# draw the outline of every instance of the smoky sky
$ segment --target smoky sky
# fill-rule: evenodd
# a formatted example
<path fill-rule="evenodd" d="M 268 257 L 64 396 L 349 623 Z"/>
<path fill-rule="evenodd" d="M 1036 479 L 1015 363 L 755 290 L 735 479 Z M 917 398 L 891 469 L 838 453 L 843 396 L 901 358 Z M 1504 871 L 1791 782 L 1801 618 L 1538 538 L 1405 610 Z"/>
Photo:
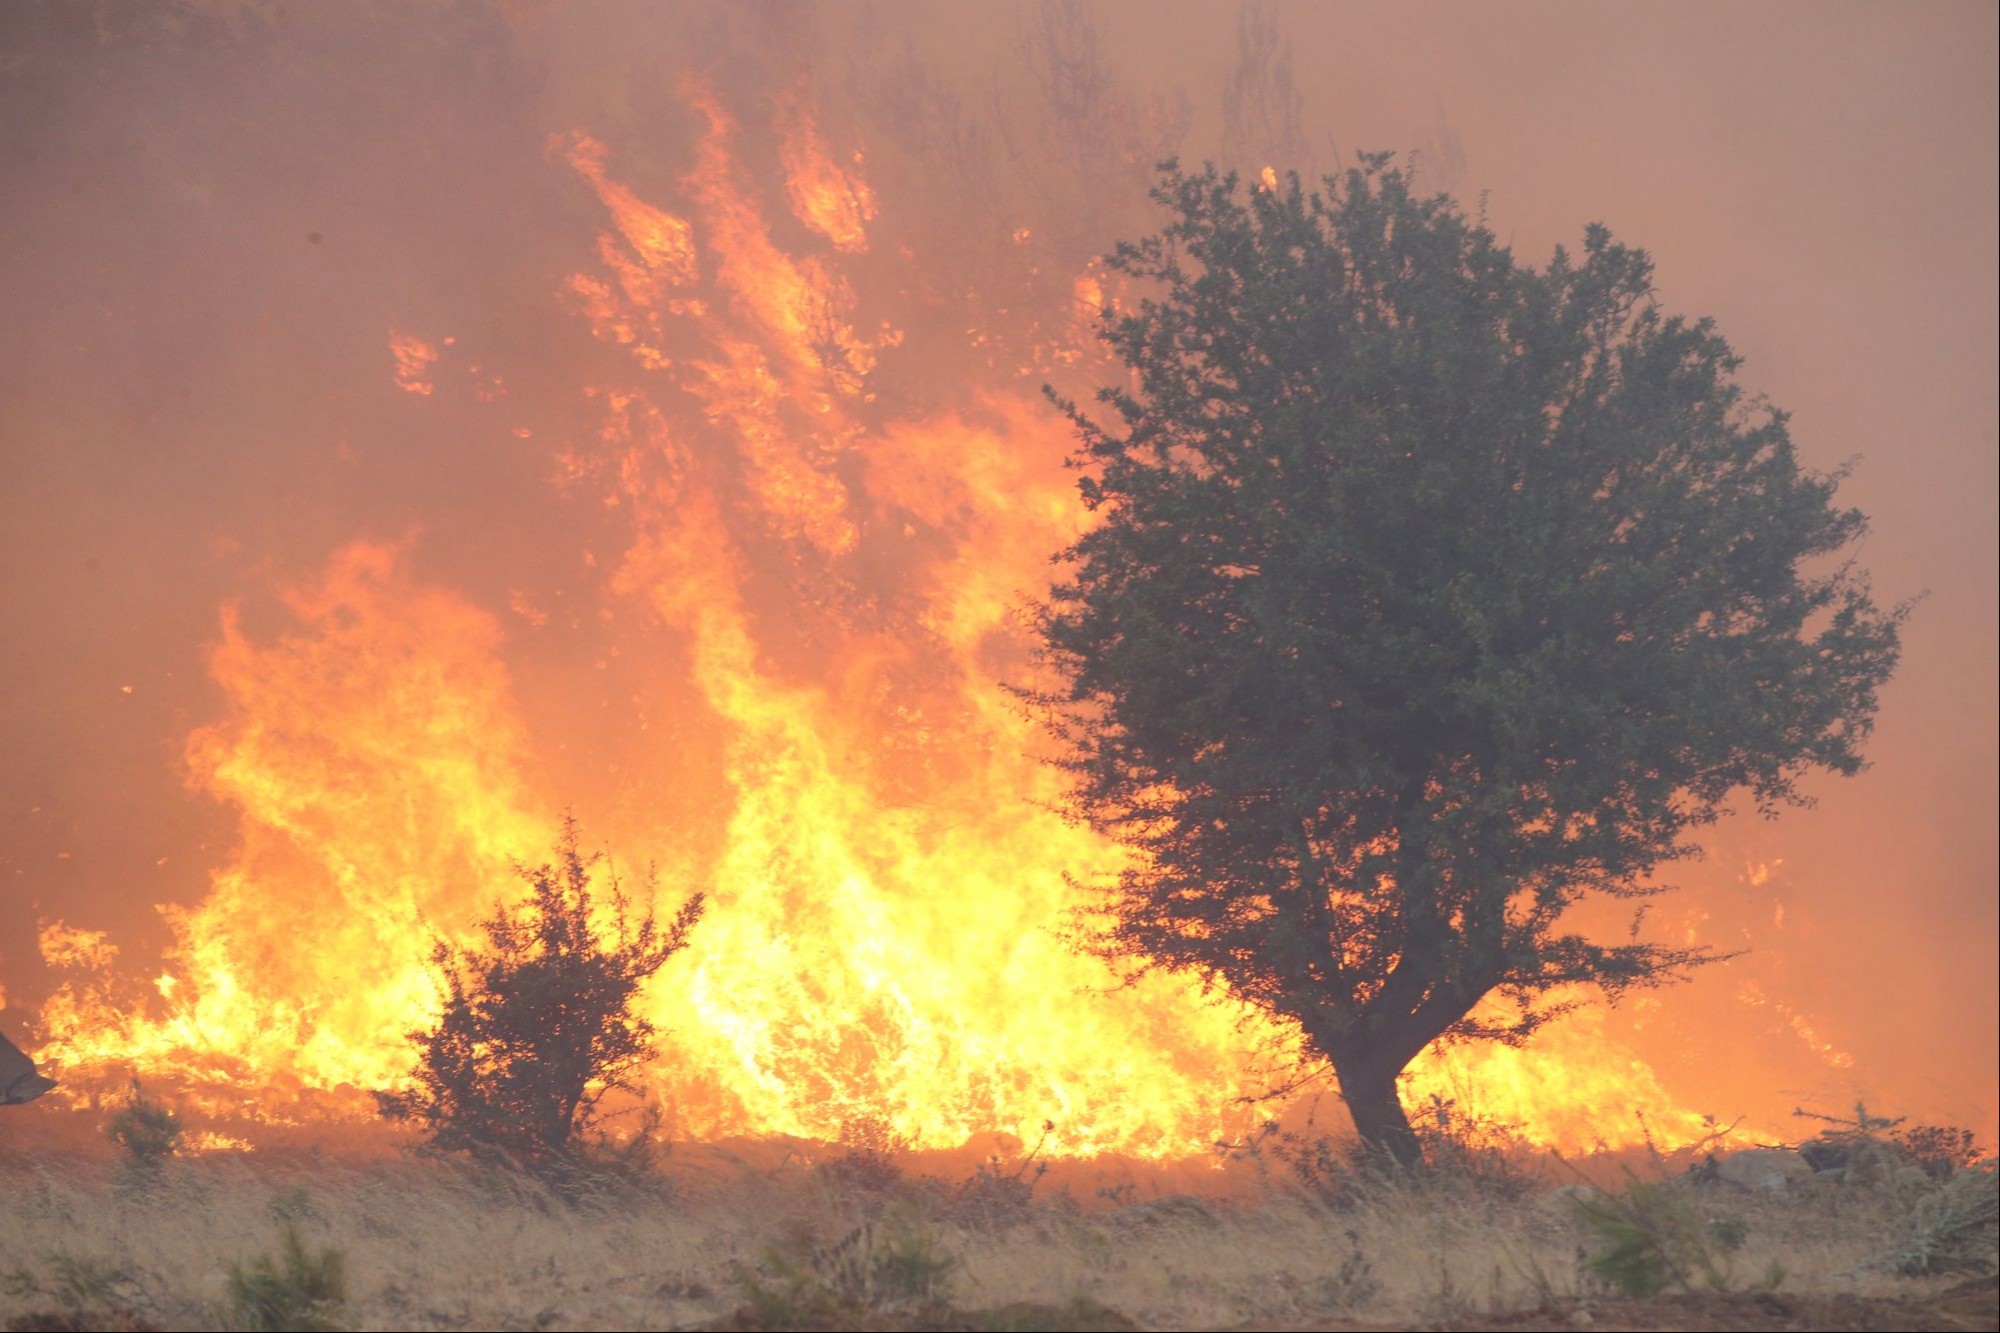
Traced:
<path fill-rule="evenodd" d="M 32 944 L 39 919 L 110 928 L 135 959 L 165 944 L 155 904 L 194 902 L 234 838 L 235 813 L 185 786 L 181 747 L 222 705 L 202 662 L 224 600 L 242 597 L 254 633 L 262 596 L 359 535 L 414 540 L 420 571 L 497 606 L 513 586 L 559 583 L 536 555 L 595 520 L 548 504 L 546 440 L 603 352 L 551 294 L 588 253 L 598 206 L 550 157 L 549 136 L 584 131 L 605 141 L 641 197 L 669 197 L 691 133 L 673 88 L 695 69 L 743 105 L 809 78 L 828 106 L 875 105 L 922 73 L 1009 175 L 1004 187 L 917 179 L 880 154 L 884 208 L 928 209 L 929 227 L 1002 228 L 1052 147 L 1034 129 L 1036 6 L 559 4 L 434 6 L 10 5 L 0 11 L 0 945 L 0 994 L 27 1011 L 50 984 Z M 1885 603 L 1921 596 L 1860 778 L 1818 784 L 1816 807 L 1715 829 L 1706 866 L 1710 939 L 1753 953 L 1659 1002 L 1697 1021 L 1663 1068 L 1693 1100 L 1719 1092 L 1711 1052 L 1749 1061 L 1761 1050 L 1699 1035 L 1745 1022 L 1745 974 L 1853 1059 L 1842 1073 L 1802 1063 L 1775 1071 L 1770 1101 L 1853 1094 L 1992 1127 L 1996 1097 L 1996 453 L 1996 18 L 1991 4 L 1269 5 L 1255 10 L 1299 99 L 1297 134 L 1222 112 L 1245 16 L 1232 4 L 1100 3 L 1081 10 L 1133 118 L 1185 125 L 1183 156 L 1324 171 L 1364 148 L 1414 152 L 1419 179 L 1476 207 L 1521 260 L 1538 263 L 1594 220 L 1653 255 L 1664 305 L 1714 319 L 1744 359 L 1741 382 L 1785 410 L 1809 466 L 1853 468 L 1840 494 L 1872 519 L 1859 555 Z M 389 330 L 457 337 L 507 374 L 510 410 L 535 443 L 414 412 L 391 378 Z M 1142 174 L 1092 182 L 1074 244 L 1102 248 L 1145 217 Z M 555 681 L 579 643 L 516 668 Z"/>

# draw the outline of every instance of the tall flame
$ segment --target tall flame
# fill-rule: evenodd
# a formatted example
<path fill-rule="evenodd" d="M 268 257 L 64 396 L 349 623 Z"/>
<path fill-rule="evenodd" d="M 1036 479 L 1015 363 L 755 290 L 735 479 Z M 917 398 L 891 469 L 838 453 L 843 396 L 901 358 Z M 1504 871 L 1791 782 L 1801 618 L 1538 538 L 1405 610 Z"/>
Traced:
<path fill-rule="evenodd" d="M 803 81 L 777 103 L 777 123 L 789 199 L 796 216 L 842 251 L 859 252 L 867 249 L 866 225 L 875 219 L 877 208 L 872 190 L 860 173 L 862 154 L 855 150 L 851 170 L 835 162 L 820 132 L 816 114 Z"/>
<path fill-rule="evenodd" d="M 679 772 L 669 746 L 692 745 L 722 790 L 713 827 L 665 826 L 624 809 L 620 856 L 669 856 L 662 907 L 690 881 L 709 890 L 714 909 L 644 1000 L 668 1045 L 651 1078 L 685 1131 L 833 1135 L 862 1118 L 933 1145 L 1055 1121 L 1060 1152 L 1185 1155 L 1242 1126 L 1241 1098 L 1263 1087 L 1245 1049 L 1282 1050 L 1282 1033 L 1158 978 L 1124 986 L 1060 937 L 1080 882 L 1114 873 L 1124 853 L 1052 812 L 1061 794 L 1038 731 L 997 684 L 1027 668 L 1017 605 L 1047 579 L 1047 558 L 1087 522 L 1064 469 L 1068 429 L 997 364 L 989 382 L 928 407 L 881 393 L 876 370 L 904 335 L 891 319 L 863 317 L 865 282 L 907 260 L 868 244 L 880 208 L 856 153 L 834 154 L 803 84 L 777 102 L 785 216 L 773 213 L 742 158 L 742 128 L 712 88 L 690 79 L 680 91 L 700 130 L 677 205 L 648 200 L 615 173 L 611 148 L 581 131 L 551 140 L 551 155 L 603 205 L 594 264 L 561 279 L 559 295 L 622 366 L 578 393 L 591 428 L 550 446 L 557 492 L 602 499 L 624 549 L 597 568 L 598 617 L 646 660 L 657 703 L 686 719 L 677 731 L 626 738 L 642 764 Z M 550 841 L 559 807 L 540 768 L 551 748 L 510 672 L 510 633 L 473 595 L 418 578 L 415 541 L 355 541 L 283 595 L 287 624 L 257 635 L 229 605 L 209 661 L 227 709 L 187 741 L 189 781 L 241 811 L 241 841 L 196 907 L 170 912 L 176 941 L 148 1008 L 115 991 L 106 941 L 50 922 L 43 952 L 75 978 L 45 1009 L 43 1057 L 83 1070 L 133 1063 L 229 1091 L 269 1116 L 272 1091 L 383 1088 L 407 1071 L 406 1033 L 436 1011 L 424 944 L 433 933 L 461 939 Z M 1411 1092 L 1465 1097 L 1545 1143 L 1630 1142 L 1640 1107 L 1663 1138 L 1691 1137 L 1702 1128 L 1587 1015 L 1550 1033 L 1539 1056 L 1504 1050 L 1433 1053 L 1420 1062 Z M 1069 276 L 1029 362 L 1092 371 L 1094 313 L 1118 295 L 1092 266 Z M 394 384 L 435 405 L 434 346 L 400 332 L 391 341 Z M 516 588 L 505 597 L 527 634 L 554 634 L 564 624 Z"/>
<path fill-rule="evenodd" d="M 402 1034 L 437 1003 L 420 943 L 432 929 L 455 935 L 490 906 L 491 887 L 546 841 L 547 820 L 530 817 L 515 768 L 522 743 L 492 617 L 452 593 L 412 582 L 392 547 L 360 542 L 336 552 L 322 578 L 290 589 L 283 600 L 298 628 L 262 646 L 245 635 L 236 607 L 225 607 L 209 667 L 229 700 L 225 718 L 194 733 L 186 748 L 191 782 L 243 809 L 242 841 L 198 907 L 169 913 L 177 942 L 170 971 L 158 979 L 168 1016 L 153 1022 L 110 1000 L 78 1005 L 74 988 L 44 1015 L 52 1039 L 42 1054 L 72 1064 L 115 1058 L 258 1091 L 266 1086 L 375 1087 L 408 1062 Z M 44 931 L 44 958 L 75 969 L 78 959 L 52 953 Z"/>

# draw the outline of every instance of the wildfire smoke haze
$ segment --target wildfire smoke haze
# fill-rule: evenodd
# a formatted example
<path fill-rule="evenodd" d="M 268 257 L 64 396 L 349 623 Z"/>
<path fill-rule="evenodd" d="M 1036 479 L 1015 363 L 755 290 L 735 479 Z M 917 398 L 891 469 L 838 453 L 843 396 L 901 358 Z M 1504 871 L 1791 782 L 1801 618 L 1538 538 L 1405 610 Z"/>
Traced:
<path fill-rule="evenodd" d="M 1687 986 L 1557 1023 L 1527 1048 L 1430 1054 L 1404 1096 L 1442 1095 L 1564 1149 L 1699 1136 L 1704 1112 L 1782 1131 L 1789 1106 L 1873 1101 L 1992 1133 L 1994 1108 L 1993 81 L 1955 63 L 1989 11 L 1857 12 L 1822 36 L 1799 10 L 1697 14 L 1456 11 L 1423 55 L 1403 56 L 1410 11 L 1044 6 L 936 16 L 914 8 L 536 7 L 246 9 L 15 8 L 0 22 L 8 194 L 4 593 L 7 770 L 0 781 L 0 1017 L 80 1106 L 140 1071 L 255 1140 L 256 1123 L 355 1118 L 410 1066 L 406 1033 L 437 1010 L 424 940 L 465 937 L 572 811 L 636 882 L 651 861 L 665 900 L 702 887 L 713 911 L 646 997 L 667 1044 L 649 1079 L 680 1135 L 837 1135 L 867 1123 L 936 1147 L 1053 1124 L 1055 1153 L 1189 1156 L 1252 1125 L 1287 1036 L 1157 978 L 1122 990 L 1059 931 L 1120 853 L 1062 817 L 1045 737 L 1000 686 L 1032 670 L 1020 609 L 1088 518 L 1064 462 L 1074 442 L 1040 387 L 1082 396 L 1117 373 L 1093 335 L 1098 307 L 1126 300 L 1096 256 L 1153 225 L 1144 191 L 1161 156 L 1218 157 L 1257 179 L 1338 165 L 1335 147 L 1414 146 L 1425 183 L 1476 196 L 1529 263 L 1597 217 L 1657 256 L 1668 306 L 1716 313 L 1819 467 L 1867 448 L 1851 497 L 1876 519 L 1868 560 L 1891 597 L 1928 588 L 1865 775 L 1777 825 L 1725 824 L 1647 925 L 1662 937 L 1751 951 Z M 1645 110 L 1679 71 L 1708 91 L 1673 131 Z M 1804 41 L 1775 76 L 1755 55 Z M 1863 149 L 1887 184 L 1853 188 Z M 1558 32 L 1593 54 L 1557 59 Z M 1647 82 L 1620 78 L 1644 46 Z"/>

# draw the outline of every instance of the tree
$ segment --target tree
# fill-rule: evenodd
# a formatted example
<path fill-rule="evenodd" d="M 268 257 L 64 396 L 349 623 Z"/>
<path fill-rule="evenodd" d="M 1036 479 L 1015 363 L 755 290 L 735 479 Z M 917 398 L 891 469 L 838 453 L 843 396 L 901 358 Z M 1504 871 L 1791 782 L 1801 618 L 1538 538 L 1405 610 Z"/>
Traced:
<path fill-rule="evenodd" d="M 438 938 L 431 954 L 441 980 L 444 1005 L 436 1027 L 409 1033 L 419 1055 L 408 1090 L 376 1094 L 385 1117 L 417 1123 L 437 1148 L 501 1153 L 532 1166 L 558 1163 L 570 1155 L 578 1138 L 598 1125 L 600 1099 L 611 1089 L 637 1092 L 632 1077 L 655 1055 L 653 1023 L 631 1012 L 639 988 L 682 948 L 705 907 L 704 895 L 693 894 L 664 928 L 650 907 L 635 923 L 619 882 L 612 880 L 608 914 L 595 907 L 589 877 L 601 855 L 582 855 L 575 820 L 566 816 L 555 863 L 515 869 L 531 889 L 520 904 L 499 906 L 480 926 L 485 947 L 460 949 Z"/>
<path fill-rule="evenodd" d="M 1106 893 L 1085 944 L 1130 970 L 1191 974 L 1298 1028 L 1308 1053 L 1330 1064 L 1363 1141 L 1408 1165 L 1420 1155 L 1395 1084 L 1409 1060 L 1439 1038 L 1522 1041 L 1564 1005 L 1548 991 L 1588 982 L 1611 994 L 1676 979 L 1716 954 L 1641 940 L 1595 941 L 1569 911 L 1584 898 L 1639 899 L 1658 890 L 1649 872 L 1698 850 L 1690 838 L 1744 792 L 1765 816 L 1801 802 L 1808 772 L 1856 773 L 1908 607 L 1879 610 L 1847 552 L 1865 531 L 1862 513 L 1833 504 L 1839 477 L 1800 466 L 1782 413 L 1745 397 L 1734 376 L 1740 362 L 1713 327 L 1659 311 L 1647 256 L 1592 225 L 1579 256 L 1558 249 L 1545 270 L 1524 266 L 1444 196 L 1418 197 L 1384 153 L 1306 193 L 1298 182 L 1242 193 L 1234 176 L 1167 165 L 1153 194 L 1171 220 L 1109 261 L 1143 298 L 1103 329 L 1131 373 L 1130 388 L 1101 391 L 1103 423 L 1058 397 L 1079 433 L 1080 490 L 1098 522 L 1071 546 L 1038 621 L 1056 685 L 1028 691 L 1064 742 L 1073 812 L 1138 853 Z"/>

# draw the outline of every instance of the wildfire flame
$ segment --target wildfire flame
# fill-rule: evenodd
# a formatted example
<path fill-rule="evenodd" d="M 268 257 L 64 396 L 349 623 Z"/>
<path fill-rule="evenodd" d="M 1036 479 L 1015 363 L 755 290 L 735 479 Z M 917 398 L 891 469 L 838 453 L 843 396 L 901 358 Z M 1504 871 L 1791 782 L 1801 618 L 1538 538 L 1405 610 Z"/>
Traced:
<path fill-rule="evenodd" d="M 996 684 L 1027 669 L 1017 605 L 1047 580 L 1047 558 L 1087 522 L 1064 468 L 1068 428 L 1004 370 L 945 404 L 886 400 L 875 380 L 882 354 L 904 336 L 863 284 L 911 258 L 868 243 L 881 209 L 857 151 L 835 154 L 804 84 L 777 101 L 779 190 L 759 189 L 737 118 L 710 87 L 690 79 L 680 97 L 701 128 L 676 200 L 648 199 L 617 175 L 613 149 L 582 131 L 551 140 L 551 170 L 592 190 L 605 214 L 590 266 L 561 278 L 559 296 L 600 341 L 630 356 L 624 374 L 578 388 L 592 429 L 545 445 L 554 492 L 615 511 L 623 550 L 563 553 L 595 586 L 595 620 L 630 654 L 653 654 L 629 746 L 651 773 L 697 774 L 714 793 L 708 821 L 653 822 L 626 802 L 611 822 L 621 858 L 663 857 L 662 906 L 699 883 L 713 910 L 644 1000 L 668 1044 L 651 1078 L 682 1132 L 833 1136 L 862 1119 L 933 1146 L 1057 1122 L 1057 1152 L 1198 1153 L 1251 1117 L 1236 1100 L 1266 1086 L 1245 1049 L 1281 1054 L 1284 1040 L 1240 1011 L 1155 979 L 1104 994 L 1114 979 L 1056 933 L 1079 900 L 1071 884 L 1114 873 L 1122 853 L 1052 812 L 1060 778 L 1042 762 L 1042 737 Z M 549 741 L 511 666 L 519 640 L 591 621 L 507 588 L 495 606 L 419 575 L 422 539 L 353 541 L 283 592 L 284 626 L 253 634 L 239 606 L 225 606 L 208 663 L 226 706 L 186 741 L 187 780 L 240 812 L 240 841 L 198 905 L 167 911 L 176 940 L 145 1007 L 118 988 L 113 947 L 103 934 L 48 922 L 41 951 L 71 979 L 43 1009 L 40 1057 L 77 1076 L 133 1066 L 182 1078 L 251 1119 L 303 1113 L 300 1102 L 391 1085 L 408 1071 L 407 1033 L 437 1011 L 423 943 L 434 933 L 461 940 L 513 883 L 511 866 L 544 857 L 566 799 L 549 778 Z M 1669 1142 L 1704 1131 L 1588 1012 L 1553 1028 L 1534 1050 L 1434 1051 L 1418 1063 L 1407 1096 L 1461 1096 L 1537 1141 L 1571 1147 L 1633 1142 L 1638 1108 Z M 1088 336 L 1098 309 L 1119 298 L 1096 267 L 1072 274 L 1036 365 L 1100 367 Z M 425 412 L 448 393 L 431 379 L 438 348 L 401 331 L 391 336 L 392 380 Z"/>
<path fill-rule="evenodd" d="M 431 396 L 435 387 L 429 378 L 431 368 L 438 358 L 438 348 L 411 333 L 397 331 L 391 333 L 389 345 L 395 364 L 395 383 L 407 392 L 421 396 Z"/>

